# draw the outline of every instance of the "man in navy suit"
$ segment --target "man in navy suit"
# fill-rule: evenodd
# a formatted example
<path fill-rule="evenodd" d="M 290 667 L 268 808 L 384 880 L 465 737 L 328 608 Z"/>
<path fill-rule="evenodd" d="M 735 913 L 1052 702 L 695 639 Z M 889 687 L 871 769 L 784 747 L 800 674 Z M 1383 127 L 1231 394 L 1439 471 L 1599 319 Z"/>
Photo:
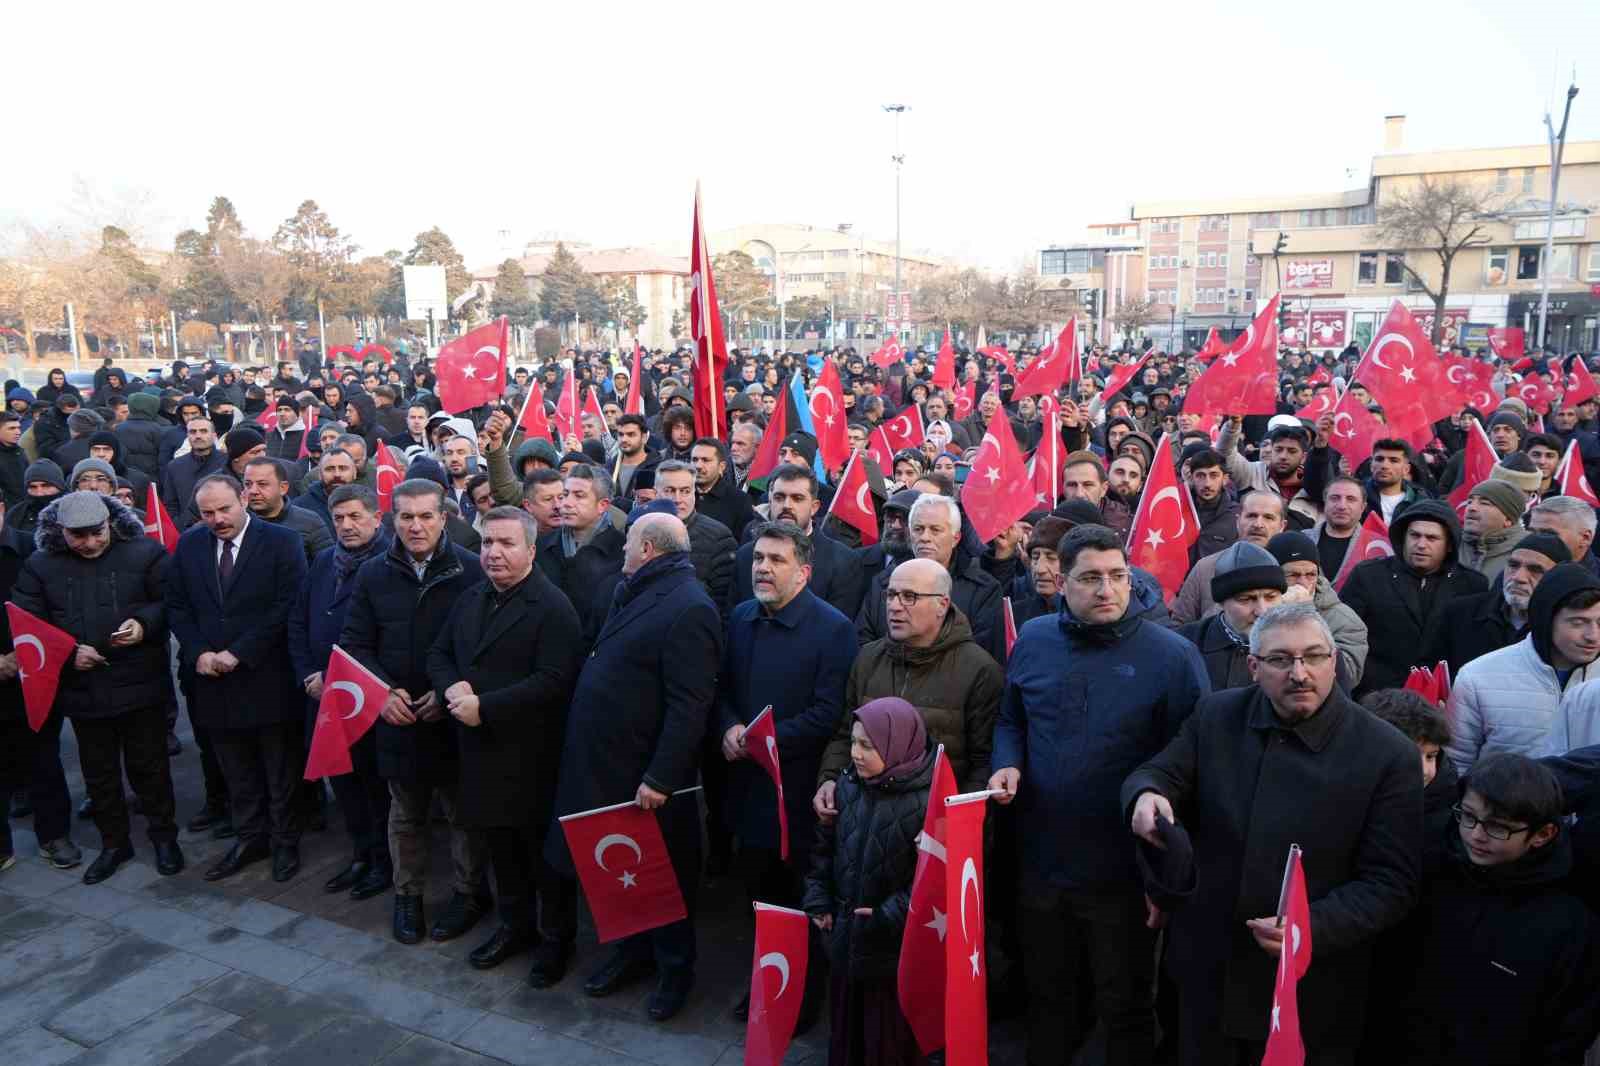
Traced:
<path fill-rule="evenodd" d="M 808 589 L 852 620 L 859 611 L 867 581 L 855 551 L 824 533 L 816 518 L 821 506 L 818 481 L 812 468 L 796 464 L 784 464 L 775 469 L 769 480 L 768 495 L 768 520 L 794 523 L 811 539 L 812 557 Z M 728 608 L 750 600 L 754 595 L 751 578 L 754 544 L 750 539 L 737 552 Z"/>
<path fill-rule="evenodd" d="M 170 627 L 180 643 L 180 662 L 196 675 L 191 712 L 198 726 L 208 731 L 228 788 L 238 841 L 204 878 L 220 880 L 271 855 L 275 881 L 288 881 L 299 869 L 299 827 L 291 803 L 304 763 L 300 720 L 304 713 L 288 650 L 286 622 L 307 571 L 302 540 L 295 531 L 251 518 L 239 482 L 227 474 L 210 474 L 197 483 L 193 502 L 200 521 L 185 533 L 166 572 L 166 601 Z"/>

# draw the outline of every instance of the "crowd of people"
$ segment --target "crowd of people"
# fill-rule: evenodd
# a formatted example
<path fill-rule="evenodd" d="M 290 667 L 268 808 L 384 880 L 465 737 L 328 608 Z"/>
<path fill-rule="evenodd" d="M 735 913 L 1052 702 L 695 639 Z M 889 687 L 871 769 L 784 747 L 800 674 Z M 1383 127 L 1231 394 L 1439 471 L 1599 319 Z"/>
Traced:
<path fill-rule="evenodd" d="M 508 374 L 502 403 L 445 412 L 428 359 L 324 366 L 315 349 L 271 367 L 173 364 L 133 375 L 107 359 L 86 396 L 55 370 L 36 394 L 9 382 L 0 423 L 0 595 L 76 641 L 43 727 L 28 727 L 20 683 L 32 653 L 0 655 L 0 785 L 54 867 L 81 866 L 60 744 L 70 721 L 100 847 L 82 880 L 103 883 L 136 854 L 131 815 L 141 816 L 161 875 L 185 868 L 178 827 L 234 842 L 203 876 L 221 882 L 260 862 L 281 882 L 299 873 L 299 839 L 339 812 L 351 858 L 322 888 L 359 899 L 390 896 L 396 941 L 452 940 L 491 920 L 468 964 L 487 969 L 524 954 L 536 989 L 563 982 L 581 925 L 575 860 L 555 819 L 621 802 L 656 811 L 689 917 L 621 940 L 582 986 L 596 998 L 654 976 L 649 1016 L 673 1018 L 694 988 L 697 888 L 706 874 L 737 877 L 749 900 L 802 909 L 813 919 L 800 1029 L 828 1018 L 831 1064 L 924 1062 L 895 984 L 924 817 L 941 750 L 962 793 L 992 790 L 985 898 L 992 1012 L 1024 1015 L 1029 1063 L 1066 1064 L 1098 1030 L 1106 1063 L 1257 1063 L 1273 1026 L 1285 856 L 1302 848 L 1315 955 L 1298 997 L 1308 1063 L 1580 1063 L 1600 1032 L 1600 814 L 1600 572 L 1593 505 L 1563 492 L 1556 465 L 1569 450 L 1600 486 L 1600 432 L 1594 398 L 1537 412 L 1514 395 L 1439 423 L 1427 443 L 1383 437 L 1364 456 L 1339 453 L 1329 420 L 1300 419 L 1317 378 L 1345 387 L 1361 353 L 1280 353 L 1279 413 L 1204 418 L 1183 408 L 1201 364 L 1190 354 L 1116 352 L 1095 345 L 1051 406 L 1013 392 L 1037 351 L 957 353 L 957 387 L 932 385 L 934 359 L 918 350 L 884 365 L 853 350 L 732 353 L 714 434 L 698 430 L 689 353 L 566 352 Z M 997 417 L 1025 450 L 1060 449 L 1057 495 L 984 543 L 962 501 L 974 454 Z M 301 779 L 335 645 L 388 686 L 377 723 L 351 747 L 349 774 Z M 878 540 L 828 515 L 839 476 L 793 407 L 831 361 L 840 378 L 853 457 L 866 466 Z M 1179 590 L 1134 565 L 1128 536 L 1156 467 L 1175 470 L 1200 526 Z M 568 379 L 586 412 L 560 441 L 524 435 L 523 399 L 537 383 L 552 416 Z M 189 716 L 206 787 L 202 808 L 176 810 L 170 760 L 188 757 L 174 730 L 180 705 Z M 915 406 L 926 435 L 881 465 L 866 454 L 876 430 Z M 781 760 L 782 794 L 746 749 L 745 729 L 770 706 Z M 426 899 L 433 817 L 448 821 L 449 896 Z M 1473 421 L 1494 445 L 1493 473 L 1465 485 Z M 1406 685 L 1414 669 L 1445 663 L 1452 686 L 1443 703 Z M 1143 372 L 1112 395 L 1106 377 L 1139 356 Z M 1375 516 L 1393 553 L 1357 548 Z M 1540 352 L 1531 370 L 1565 381 L 1563 359 Z M 1477 353 L 1504 386 L 1526 370 Z M 380 500 L 380 445 L 401 477 Z M 182 533 L 164 550 L 156 509 Z M 0 871 L 13 863 L 9 826 L 0 837 Z M 757 469 L 779 425 L 776 468 Z"/>

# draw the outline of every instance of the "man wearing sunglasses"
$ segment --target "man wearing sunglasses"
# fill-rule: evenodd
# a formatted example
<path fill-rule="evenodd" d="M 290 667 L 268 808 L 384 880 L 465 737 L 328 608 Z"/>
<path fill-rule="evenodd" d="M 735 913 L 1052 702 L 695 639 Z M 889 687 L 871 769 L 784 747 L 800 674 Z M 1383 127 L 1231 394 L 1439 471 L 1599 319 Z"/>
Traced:
<path fill-rule="evenodd" d="M 1166 848 L 1176 828 L 1192 843 L 1195 872 L 1187 904 L 1171 915 L 1169 964 L 1180 987 L 1180 1037 L 1182 1061 L 1256 1061 L 1267 1039 L 1277 959 L 1286 941 L 1278 916 L 1285 863 L 1291 843 L 1302 847 L 1317 961 L 1299 985 L 1300 1015 L 1308 1062 L 1346 1060 L 1363 1034 L 1372 948 L 1379 934 L 1399 923 L 1417 900 L 1421 879 L 1422 781 L 1415 745 L 1352 701 L 1335 684 L 1336 649 L 1331 632 L 1313 603 L 1278 605 L 1257 619 L 1249 632 L 1249 669 L 1255 684 L 1214 693 L 1201 701 L 1168 747 L 1125 780 L 1121 799 L 1135 835 L 1157 850 Z"/>

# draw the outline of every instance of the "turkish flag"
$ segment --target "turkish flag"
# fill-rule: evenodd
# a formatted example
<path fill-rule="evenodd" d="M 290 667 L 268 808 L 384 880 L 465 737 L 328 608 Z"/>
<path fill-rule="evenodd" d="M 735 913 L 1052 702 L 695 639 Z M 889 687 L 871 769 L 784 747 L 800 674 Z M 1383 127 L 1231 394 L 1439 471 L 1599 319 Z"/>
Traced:
<path fill-rule="evenodd" d="M 603 411 L 598 400 L 598 389 L 591 385 L 585 390 L 582 414 L 592 416 L 599 420 L 602 426 L 606 425 Z M 582 437 L 581 431 L 577 436 Z"/>
<path fill-rule="evenodd" d="M 1525 352 L 1525 330 L 1520 327 L 1490 327 L 1487 331 L 1487 339 L 1490 347 L 1494 354 L 1501 359 L 1514 360 L 1521 358 Z"/>
<path fill-rule="evenodd" d="M 1333 430 L 1329 445 L 1344 456 L 1354 468 L 1370 455 L 1375 441 L 1390 435 L 1388 426 L 1378 420 L 1356 396 L 1352 390 L 1347 388 L 1333 409 Z"/>
<path fill-rule="evenodd" d="M 453 415 L 489 403 L 503 394 L 505 386 L 505 368 L 508 339 L 508 319 L 504 316 L 471 331 L 443 346 L 436 359 L 435 370 L 441 407 Z"/>
<path fill-rule="evenodd" d="M 521 411 L 518 418 L 518 427 L 523 431 L 524 439 L 552 439 L 550 422 L 546 415 L 542 390 L 541 386 L 536 382 L 531 382 Z"/>
<path fill-rule="evenodd" d="M 771 421 L 764 432 L 756 454 L 753 458 L 748 472 L 747 481 L 753 481 L 767 476 L 780 465 L 779 453 L 782 441 L 787 434 L 787 403 L 781 395 L 775 405 Z"/>
<path fill-rule="evenodd" d="M 904 352 L 897 338 L 888 338 L 880 347 L 869 356 L 870 360 L 873 364 L 886 369 L 897 363 L 903 362 Z"/>
<path fill-rule="evenodd" d="M 1460 405 L 1459 391 L 1447 374 L 1448 368 L 1440 358 L 1408 309 L 1396 299 L 1351 379 L 1366 386 L 1376 402 L 1382 406 L 1389 432 L 1383 435 L 1410 438 L 1417 433 L 1431 432 L 1432 423 L 1454 414 Z"/>
<path fill-rule="evenodd" d="M 272 429 L 276 423 L 276 406 L 267 406 L 255 419 L 256 425 L 260 427 L 264 434 Z"/>
<path fill-rule="evenodd" d="M 642 350 L 636 338 L 630 381 L 630 389 L 624 407 L 624 414 L 636 414 L 643 415 L 644 411 L 641 376 L 642 370 Z"/>
<path fill-rule="evenodd" d="M 1325 415 L 1331 414 L 1338 400 L 1338 392 L 1331 386 L 1326 386 L 1315 391 L 1310 403 L 1295 412 L 1295 417 L 1315 422 Z"/>
<path fill-rule="evenodd" d="M 1366 561 L 1394 556 L 1394 548 L 1389 538 L 1388 527 L 1377 510 L 1368 513 L 1362 524 L 1357 530 L 1338 573 L 1332 583 L 1336 591 L 1340 590 L 1356 566 Z"/>
<path fill-rule="evenodd" d="M 945 330 L 943 342 L 937 354 L 931 381 L 932 386 L 951 388 L 956 385 L 955 364 L 955 354 L 949 331 Z"/>
<path fill-rule="evenodd" d="M 356 357 L 363 361 L 371 357 L 381 358 L 385 364 L 392 364 L 394 359 L 392 351 L 382 344 L 370 343 L 358 352 Z"/>
<path fill-rule="evenodd" d="M 775 722 L 770 703 L 749 723 L 744 732 L 744 746 L 751 760 L 764 769 L 775 785 L 777 796 L 777 811 L 780 833 L 780 858 L 787 860 L 789 852 L 789 837 L 780 759 L 777 744 Z"/>
<path fill-rule="evenodd" d="M 313 404 L 302 413 L 302 421 L 305 426 L 296 459 L 308 459 L 310 455 L 310 440 L 314 438 L 318 421 L 318 408 Z"/>
<path fill-rule="evenodd" d="M 744 1060 L 745 1066 L 779 1066 L 786 1055 L 803 1001 L 808 965 L 810 917 L 803 911 L 757 902 L 753 904 L 755 914 L 755 932 Z"/>
<path fill-rule="evenodd" d="M 1039 409 L 1043 433 L 1032 460 L 1031 475 L 1035 502 L 1038 508 L 1048 510 L 1054 507 L 1059 497 L 1062 459 L 1063 458 L 1059 428 L 1059 405 L 1054 396 L 1046 395 L 1040 398 Z"/>
<path fill-rule="evenodd" d="M 691 374 L 696 435 L 720 438 L 728 436 L 723 396 L 723 381 L 727 371 L 728 355 L 717 299 L 712 264 L 702 220 L 700 186 L 696 182 L 690 263 L 689 322 L 695 349 Z"/>
<path fill-rule="evenodd" d="M 1406 690 L 1414 692 L 1436 705 L 1439 703 L 1438 690 L 1438 684 L 1432 669 L 1427 667 L 1416 667 L 1411 667 L 1406 680 L 1402 687 Z"/>
<path fill-rule="evenodd" d="M 1172 456 L 1170 434 L 1163 434 L 1157 445 L 1154 460 L 1131 525 L 1127 543 L 1129 564 L 1146 569 L 1158 579 L 1169 602 L 1180 590 L 1189 569 L 1189 549 L 1199 539 L 1199 520 L 1188 486 L 1179 480 Z"/>
<path fill-rule="evenodd" d="M 1054 343 L 1042 350 L 1032 363 L 1018 375 L 1013 393 L 1013 399 L 1034 395 L 1055 394 L 1063 385 L 1081 378 L 1075 320 L 1069 320 Z"/>
<path fill-rule="evenodd" d="M 556 441 L 557 451 L 564 450 L 567 437 L 581 437 L 579 430 L 579 403 L 577 395 L 577 372 L 575 367 L 567 372 L 554 414 L 548 420 L 559 435 Z"/>
<path fill-rule="evenodd" d="M 1333 380 L 1331 372 L 1327 366 L 1321 365 L 1306 379 L 1307 383 L 1314 385 L 1331 385 Z"/>
<path fill-rule="evenodd" d="M 946 882 L 947 924 L 945 971 L 945 1049 L 947 1066 L 988 1066 L 988 1031 L 984 918 L 983 824 L 987 805 L 987 792 L 947 798 Z"/>
<path fill-rule="evenodd" d="M 1582 459 L 1577 449 L 1577 440 L 1573 439 L 1569 443 L 1562 461 L 1557 470 L 1553 479 L 1560 490 L 1560 494 L 1584 500 L 1593 507 L 1600 508 L 1600 501 L 1587 480 Z"/>
<path fill-rule="evenodd" d="M 1107 403 L 1132 381 L 1142 368 L 1149 357 L 1148 352 L 1133 363 L 1115 368 L 1108 378 L 1107 383 L 1101 393 L 1102 400 Z"/>
<path fill-rule="evenodd" d="M 945 949 L 948 907 L 945 867 L 948 822 L 945 801 L 958 792 L 953 770 L 941 744 L 937 755 L 923 827 L 917 838 L 918 856 L 911 887 L 897 970 L 897 996 L 903 1013 L 925 1055 L 944 1047 Z"/>
<path fill-rule="evenodd" d="M 1446 367 L 1446 379 L 1456 390 L 1461 405 L 1470 406 L 1481 412 L 1491 412 L 1498 404 L 1500 398 L 1493 388 L 1493 369 L 1480 361 L 1464 357 L 1449 357 L 1444 360 Z"/>
<path fill-rule="evenodd" d="M 158 541 L 169 554 L 175 551 L 180 533 L 164 506 L 160 498 L 154 483 L 148 485 L 144 530 L 147 536 Z"/>
<path fill-rule="evenodd" d="M 1008 372 L 1015 373 L 1015 359 L 1003 345 L 993 345 L 978 349 L 978 354 L 998 361 Z"/>
<path fill-rule="evenodd" d="M 1007 595 L 1003 600 L 1003 617 L 1006 645 L 1006 651 L 1008 658 L 1013 648 L 1017 638 L 1017 631 L 1011 598 Z"/>
<path fill-rule="evenodd" d="M 1267 1042 L 1261 1066 L 1304 1066 L 1305 1051 L 1300 1029 L 1297 989 L 1298 982 L 1309 969 L 1312 959 L 1312 927 L 1300 847 L 1291 845 L 1281 908 L 1281 920 L 1284 936 L 1278 964 Z"/>
<path fill-rule="evenodd" d="M 1209 362 L 1228 350 L 1228 345 L 1221 339 L 1217 327 L 1211 326 L 1202 346 L 1195 358 L 1202 362 Z"/>
<path fill-rule="evenodd" d="M 1461 477 L 1457 487 L 1449 494 L 1448 501 L 1455 510 L 1459 518 L 1463 516 L 1469 494 L 1474 487 L 1490 478 L 1498 458 L 1482 425 L 1475 419 L 1470 419 L 1471 427 L 1467 433 Z"/>
<path fill-rule="evenodd" d="M 61 672 L 73 658 L 78 642 L 69 634 L 8 601 L 6 606 L 12 637 L 13 652 L 17 655 L 18 677 L 22 689 L 28 725 L 37 733 L 50 715 L 59 684 Z M 37 661 L 30 667 L 27 654 L 21 650 L 26 645 L 37 655 Z"/>
<path fill-rule="evenodd" d="M 859 453 L 852 453 L 842 474 L 827 513 L 860 532 L 862 547 L 876 544 L 879 539 L 878 522 L 870 491 L 870 485 Z"/>
<path fill-rule="evenodd" d="M 883 422 L 880 427 L 891 453 L 902 449 L 920 447 L 926 435 L 921 407 L 913 403 L 894 417 Z"/>
<path fill-rule="evenodd" d="M 371 729 L 388 697 L 389 686 L 338 646 L 334 644 L 323 678 L 323 687 L 303 779 L 312 780 L 349 773 L 353 770 L 348 750 Z"/>
<path fill-rule="evenodd" d="M 1513 394 L 1523 400 L 1530 410 L 1541 415 L 1548 412 L 1552 403 L 1559 396 L 1556 387 L 1543 375 L 1537 372 L 1529 372 L 1512 389 Z"/>
<path fill-rule="evenodd" d="M 1573 359 L 1565 379 L 1565 393 L 1562 400 L 1563 406 L 1574 406 L 1600 394 L 1600 389 L 1583 359 L 1579 356 Z"/>
<path fill-rule="evenodd" d="M 977 401 L 975 381 L 970 381 L 953 390 L 952 405 L 952 415 L 957 420 L 965 420 L 973 411 Z"/>
<path fill-rule="evenodd" d="M 388 513 L 392 508 L 392 497 L 394 489 L 404 480 L 404 470 L 400 466 L 384 440 L 380 439 L 373 453 L 372 460 L 374 465 L 375 481 L 375 489 L 380 505 L 380 513 Z"/>
<path fill-rule="evenodd" d="M 1278 299 L 1275 295 L 1250 324 L 1244 335 L 1194 381 L 1184 398 L 1183 408 L 1186 413 L 1244 415 L 1277 413 L 1277 364 L 1278 332 L 1276 322 Z"/>
<path fill-rule="evenodd" d="M 824 358 L 822 368 L 809 398 L 809 406 L 818 442 L 818 448 L 825 467 L 830 473 L 841 468 L 850 456 L 851 450 L 847 431 L 842 384 L 836 367 L 832 359 Z"/>
<path fill-rule="evenodd" d="M 994 411 L 971 466 L 971 472 L 962 489 L 960 502 L 981 541 L 988 542 L 1035 508 L 1034 491 L 1005 410 L 1002 406 Z"/>
<path fill-rule="evenodd" d="M 687 918 L 687 910 L 655 813 L 631 802 L 565 816 L 559 820 L 602 944 Z"/>

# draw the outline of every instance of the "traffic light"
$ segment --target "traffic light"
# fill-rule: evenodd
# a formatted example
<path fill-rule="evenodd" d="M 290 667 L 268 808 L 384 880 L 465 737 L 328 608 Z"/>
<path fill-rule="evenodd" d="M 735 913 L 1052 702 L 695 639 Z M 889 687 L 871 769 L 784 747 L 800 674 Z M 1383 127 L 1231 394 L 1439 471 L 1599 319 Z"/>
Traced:
<path fill-rule="evenodd" d="M 1277 325 L 1280 337 L 1284 336 L 1288 327 L 1290 310 L 1287 301 L 1280 299 L 1277 314 Z"/>
<path fill-rule="evenodd" d="M 1273 255 L 1279 255 L 1285 251 L 1288 240 L 1287 234 L 1281 231 L 1279 231 L 1273 251 Z"/>
<path fill-rule="evenodd" d="M 1099 291 L 1096 289 L 1087 289 L 1082 292 L 1081 297 L 1082 304 L 1091 318 L 1095 317 L 1097 313 Z"/>

